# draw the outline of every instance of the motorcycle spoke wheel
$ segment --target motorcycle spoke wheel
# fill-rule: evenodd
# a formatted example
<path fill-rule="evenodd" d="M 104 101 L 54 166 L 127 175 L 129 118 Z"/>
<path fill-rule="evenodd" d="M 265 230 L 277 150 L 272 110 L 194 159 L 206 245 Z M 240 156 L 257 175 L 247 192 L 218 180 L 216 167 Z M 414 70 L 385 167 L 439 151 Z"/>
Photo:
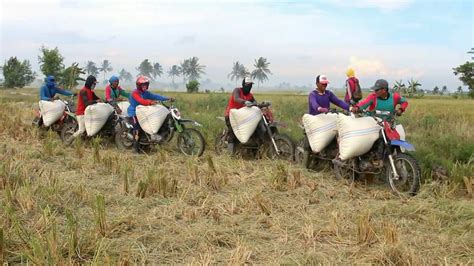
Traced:
<path fill-rule="evenodd" d="M 203 137 L 201 133 L 197 130 L 193 128 L 188 128 L 179 134 L 177 142 L 178 148 L 182 153 L 191 156 L 200 156 L 203 154 L 205 147 L 205 142 Z"/>
<path fill-rule="evenodd" d="M 418 163 L 415 158 L 407 154 L 400 153 L 394 156 L 393 157 L 394 162 L 396 170 L 400 178 L 396 179 L 391 166 L 389 165 L 386 169 L 386 174 L 387 182 L 393 192 L 398 195 L 405 196 L 414 196 L 418 191 L 420 187 L 420 180 L 421 172 Z"/>
<path fill-rule="evenodd" d="M 333 166 L 334 172 L 336 179 L 340 180 L 345 181 L 350 184 L 354 182 L 356 178 L 356 174 L 350 167 L 349 168 L 350 164 L 344 163 L 334 163 Z"/>
<path fill-rule="evenodd" d="M 271 159 L 279 159 L 291 161 L 294 161 L 295 147 L 293 142 L 290 137 L 289 137 L 285 135 L 276 135 L 274 138 L 277 148 L 278 146 L 279 153 L 277 153 L 273 145 L 273 143 L 270 143 L 270 146 L 268 150 L 268 157 Z"/>

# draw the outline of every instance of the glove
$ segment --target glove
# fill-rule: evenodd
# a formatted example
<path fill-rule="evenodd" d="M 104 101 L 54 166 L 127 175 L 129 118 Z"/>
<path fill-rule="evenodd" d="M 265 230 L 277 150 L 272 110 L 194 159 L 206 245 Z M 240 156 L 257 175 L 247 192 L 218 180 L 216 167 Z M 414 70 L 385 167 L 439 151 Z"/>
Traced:
<path fill-rule="evenodd" d="M 254 104 L 250 101 L 245 101 L 245 103 L 244 104 L 248 107 L 250 107 Z"/>
<path fill-rule="evenodd" d="M 318 107 L 318 111 L 322 113 L 327 113 L 329 111 L 328 108 Z"/>
<path fill-rule="evenodd" d="M 356 113 L 359 111 L 359 107 L 357 106 L 351 106 L 350 109 L 351 112 Z"/>
<path fill-rule="evenodd" d="M 401 116 L 403 112 L 403 110 L 402 109 L 398 109 L 396 112 L 397 117 L 398 116 Z"/>

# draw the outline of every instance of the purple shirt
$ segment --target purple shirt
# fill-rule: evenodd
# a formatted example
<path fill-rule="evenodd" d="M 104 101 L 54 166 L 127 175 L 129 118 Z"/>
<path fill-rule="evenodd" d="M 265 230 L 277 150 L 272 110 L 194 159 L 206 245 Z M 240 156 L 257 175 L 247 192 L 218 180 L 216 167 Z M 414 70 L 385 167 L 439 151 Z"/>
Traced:
<path fill-rule="evenodd" d="M 309 111 L 308 113 L 312 115 L 316 115 L 320 113 L 318 110 L 318 107 L 327 108 L 328 110 L 330 106 L 330 102 L 338 106 L 343 109 L 347 110 L 349 109 L 349 105 L 343 101 L 337 98 L 331 91 L 325 90 L 324 94 L 321 95 L 316 89 L 310 93 L 308 98 L 309 104 Z"/>

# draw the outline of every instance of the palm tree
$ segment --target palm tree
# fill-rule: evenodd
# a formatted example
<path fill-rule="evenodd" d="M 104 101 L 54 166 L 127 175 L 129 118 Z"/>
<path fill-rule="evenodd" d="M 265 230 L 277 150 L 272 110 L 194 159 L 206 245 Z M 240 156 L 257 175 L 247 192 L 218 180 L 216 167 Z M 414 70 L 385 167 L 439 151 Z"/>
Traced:
<path fill-rule="evenodd" d="M 261 57 L 257 59 L 259 60 L 255 60 L 254 66 L 255 68 L 256 69 L 252 71 L 251 76 L 253 79 L 257 79 L 258 81 L 258 88 L 261 82 L 262 83 L 264 82 L 262 81 L 268 80 L 268 75 L 266 74 L 272 74 L 268 67 L 270 63 L 269 62 L 268 63 L 266 58 Z"/>
<path fill-rule="evenodd" d="M 417 93 L 418 89 L 421 85 L 421 83 L 420 83 L 412 78 L 409 82 L 408 80 L 408 90 L 409 96 L 412 96 Z"/>
<path fill-rule="evenodd" d="M 236 82 L 244 78 L 250 74 L 248 70 L 246 69 L 244 65 L 239 63 L 239 61 L 237 61 L 233 63 L 233 67 L 231 73 L 228 74 L 228 78 L 229 78 L 232 80 L 236 79 Z"/>
<path fill-rule="evenodd" d="M 189 59 L 185 59 L 182 63 L 181 61 L 179 68 L 180 68 L 180 73 L 182 74 L 183 78 L 183 82 L 186 83 L 187 78 L 189 75 L 190 63 Z"/>
<path fill-rule="evenodd" d="M 101 64 L 101 67 L 100 65 L 99 71 L 104 73 L 104 80 L 106 80 L 106 78 L 105 77 L 107 72 L 111 72 L 113 69 L 109 61 L 110 60 L 105 59 Z"/>
<path fill-rule="evenodd" d="M 159 64 L 158 62 L 153 65 L 153 70 L 152 74 L 154 78 L 159 77 L 163 74 L 163 69 L 160 63 Z"/>
<path fill-rule="evenodd" d="M 133 77 L 130 72 L 129 72 L 124 69 L 122 69 L 119 73 L 119 79 L 122 80 L 129 82 L 133 80 Z"/>
<path fill-rule="evenodd" d="M 174 66 L 170 67 L 169 71 L 166 73 L 168 73 L 168 77 L 171 77 L 172 79 L 173 87 L 175 87 L 175 77 L 179 77 L 181 74 L 180 67 L 176 65 L 172 65 Z"/>
<path fill-rule="evenodd" d="M 97 76 L 99 71 L 98 70 L 98 69 L 95 63 L 91 61 L 87 61 L 85 68 L 86 72 L 88 75 L 92 75 Z"/>
<path fill-rule="evenodd" d="M 138 76 L 139 75 L 143 75 L 149 78 L 152 78 L 154 69 L 152 65 L 151 64 L 148 59 L 146 59 L 142 61 L 137 69 L 139 72 Z"/>
<path fill-rule="evenodd" d="M 395 81 L 393 88 L 394 91 L 400 93 L 406 93 L 406 87 L 402 80 L 397 80 L 399 81 Z"/>
<path fill-rule="evenodd" d="M 201 74 L 205 74 L 204 67 L 205 69 L 205 66 L 200 64 L 199 62 L 199 58 L 195 57 L 193 57 L 189 59 L 188 71 L 188 75 L 190 80 L 196 80 L 200 78 Z"/>

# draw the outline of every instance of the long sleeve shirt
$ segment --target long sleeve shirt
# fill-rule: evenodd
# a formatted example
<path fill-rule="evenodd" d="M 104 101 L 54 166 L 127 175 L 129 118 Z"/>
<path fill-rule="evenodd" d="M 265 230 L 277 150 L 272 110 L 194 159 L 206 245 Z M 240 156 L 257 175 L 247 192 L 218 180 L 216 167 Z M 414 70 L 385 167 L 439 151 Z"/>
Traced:
<path fill-rule="evenodd" d="M 137 89 L 132 92 L 130 99 L 129 97 L 130 103 L 130 105 L 127 111 L 129 116 L 132 117 L 136 115 L 136 107 L 139 105 L 146 105 L 144 106 L 152 105 L 154 100 L 155 101 L 165 101 L 169 100 L 169 98 L 162 96 L 158 94 L 155 94 L 148 91 L 143 91 L 143 92 Z"/>
<path fill-rule="evenodd" d="M 40 88 L 40 99 L 45 101 L 49 101 L 52 100 L 57 93 L 60 94 L 64 95 L 69 96 L 73 95 L 73 93 L 69 91 L 61 89 L 55 86 L 51 88 L 47 88 L 49 87 L 45 84 Z"/>
<path fill-rule="evenodd" d="M 119 97 L 120 96 L 122 96 L 128 99 L 130 97 L 130 93 L 129 93 L 124 90 L 119 86 L 115 89 L 111 88 L 109 84 L 105 89 L 105 95 L 106 101 L 112 101 Z"/>
<path fill-rule="evenodd" d="M 332 103 L 341 108 L 345 110 L 349 110 L 349 105 L 343 101 L 338 98 L 331 91 L 325 90 L 323 94 L 316 90 L 313 90 L 309 95 L 308 99 L 309 105 L 309 109 L 308 113 L 312 115 L 316 115 L 320 113 L 321 112 L 317 109 L 320 107 L 329 109 L 330 105 L 330 103 Z"/>

